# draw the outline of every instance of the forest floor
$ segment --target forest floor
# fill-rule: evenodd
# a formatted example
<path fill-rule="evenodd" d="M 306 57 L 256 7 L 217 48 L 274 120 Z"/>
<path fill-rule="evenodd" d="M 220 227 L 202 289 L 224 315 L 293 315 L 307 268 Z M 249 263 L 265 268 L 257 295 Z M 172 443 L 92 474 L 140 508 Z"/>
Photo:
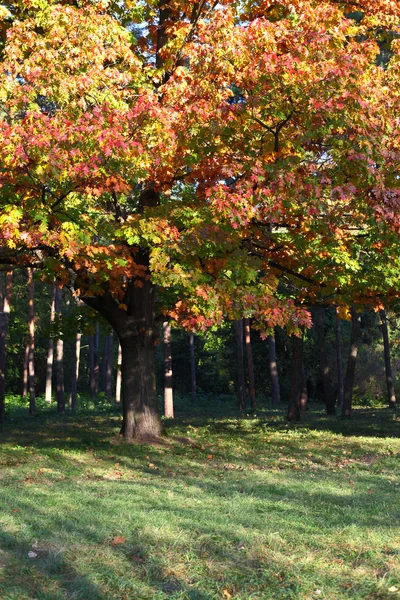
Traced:
<path fill-rule="evenodd" d="M 323 415 L 321 406 L 314 405 L 299 424 L 286 424 L 283 411 L 267 410 L 242 418 L 226 409 L 227 403 L 207 403 L 166 424 L 169 440 L 158 445 L 129 444 L 118 439 L 119 415 L 110 407 L 57 417 L 52 410 L 35 418 L 22 417 L 17 410 L 0 430 L 0 600 L 158 600 L 351 599 L 356 600 L 400 598 L 400 417 L 385 409 L 358 408 L 349 422 Z"/>

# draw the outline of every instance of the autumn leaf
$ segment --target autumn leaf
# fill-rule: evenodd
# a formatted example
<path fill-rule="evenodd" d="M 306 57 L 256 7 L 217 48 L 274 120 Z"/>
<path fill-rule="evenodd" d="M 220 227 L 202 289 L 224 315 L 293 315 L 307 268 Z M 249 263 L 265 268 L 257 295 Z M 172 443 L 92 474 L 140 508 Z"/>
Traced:
<path fill-rule="evenodd" d="M 126 540 L 127 539 L 121 536 L 116 536 L 112 539 L 111 544 L 113 546 L 117 546 L 125 543 Z"/>

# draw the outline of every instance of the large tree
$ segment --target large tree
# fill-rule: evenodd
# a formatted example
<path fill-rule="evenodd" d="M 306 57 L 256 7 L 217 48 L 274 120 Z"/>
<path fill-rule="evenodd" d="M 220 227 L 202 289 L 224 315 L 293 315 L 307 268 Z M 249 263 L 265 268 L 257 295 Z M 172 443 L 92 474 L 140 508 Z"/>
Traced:
<path fill-rule="evenodd" d="M 1 119 L 0 124 L 0 261 L 4 264 L 38 266 L 45 277 L 56 278 L 104 316 L 117 332 L 122 349 L 123 431 L 126 438 L 161 434 L 155 387 L 154 350 L 157 339 L 156 317 L 177 319 L 190 329 L 206 327 L 225 318 L 249 317 L 268 334 L 276 324 L 297 332 L 310 318 L 300 303 L 323 295 L 325 299 L 355 286 L 359 295 L 375 299 L 382 290 L 396 293 L 398 273 L 382 285 L 370 264 L 387 265 L 383 252 L 394 253 L 398 246 L 399 82 L 399 45 L 394 43 L 389 68 L 377 67 L 379 48 L 370 36 L 376 27 L 392 28 L 399 22 L 400 8 L 387 0 L 358 0 L 356 7 L 363 12 L 357 21 L 347 17 L 353 3 L 300 1 L 259 2 L 111 1 L 54 2 L 29 0 L 2 4 L 3 58 L 0 80 Z M 278 281 L 290 282 L 289 294 L 282 294 Z M 370 254 L 364 270 L 366 248 Z"/>

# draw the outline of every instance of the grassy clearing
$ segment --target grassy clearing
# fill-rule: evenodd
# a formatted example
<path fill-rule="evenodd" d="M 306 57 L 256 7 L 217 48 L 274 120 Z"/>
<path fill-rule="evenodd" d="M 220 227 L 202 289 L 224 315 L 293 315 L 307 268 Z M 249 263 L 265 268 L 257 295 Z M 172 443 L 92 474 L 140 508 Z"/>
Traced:
<path fill-rule="evenodd" d="M 32 420 L 20 416 L 1 429 L 0 470 L 0 599 L 5 600 L 94 600 L 189 599 L 193 600 L 312 599 L 373 599 L 400 598 L 400 538 L 399 419 L 387 410 L 358 409 L 352 422 L 344 422 L 310 411 L 302 423 L 287 426 L 279 410 L 241 419 L 234 415 L 210 419 L 193 409 L 189 419 L 180 418 L 167 424 L 169 440 L 165 445 L 153 446 L 124 443 L 118 439 L 119 416 L 111 409 L 59 418 L 50 413 Z"/>

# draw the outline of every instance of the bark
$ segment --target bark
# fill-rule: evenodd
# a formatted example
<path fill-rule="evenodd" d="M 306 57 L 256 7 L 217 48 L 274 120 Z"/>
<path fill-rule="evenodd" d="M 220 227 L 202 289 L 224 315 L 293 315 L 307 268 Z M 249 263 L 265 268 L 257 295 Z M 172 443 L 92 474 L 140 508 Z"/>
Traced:
<path fill-rule="evenodd" d="M 127 309 L 123 311 L 107 290 L 101 297 L 87 297 L 81 298 L 90 306 L 100 312 L 117 333 L 121 345 L 122 357 L 121 371 L 122 375 L 122 402 L 123 422 L 121 432 L 127 439 L 137 438 L 142 439 L 151 438 L 161 435 L 163 431 L 162 424 L 158 410 L 158 404 L 156 390 L 155 365 L 155 349 L 158 335 L 154 317 L 154 286 L 150 280 L 140 279 L 141 287 L 137 286 L 135 280 L 128 283 L 124 300 Z M 148 252 L 140 249 L 135 255 L 135 262 L 148 268 L 149 262 Z"/>
<path fill-rule="evenodd" d="M 192 331 L 190 334 L 190 350 L 191 372 L 191 396 L 192 402 L 196 402 L 196 395 L 197 391 L 196 380 L 196 372 L 195 349 L 195 339 L 194 334 Z"/>
<path fill-rule="evenodd" d="M 95 366 L 95 336 L 91 335 L 89 338 L 89 367 L 90 389 L 92 398 L 94 398 L 96 394 L 96 389 Z"/>
<path fill-rule="evenodd" d="M 69 400 L 69 406 L 71 410 L 75 410 L 76 406 L 77 393 L 77 389 L 79 376 L 80 356 L 81 342 L 82 334 L 78 332 L 75 338 L 75 349 L 73 362 L 71 388 Z"/>
<path fill-rule="evenodd" d="M 108 336 L 108 349 L 107 354 L 106 373 L 105 388 L 105 392 L 106 398 L 110 401 L 112 397 L 112 379 L 113 363 L 113 333 L 112 330 Z"/>
<path fill-rule="evenodd" d="M 303 336 L 299 337 L 293 335 L 292 338 L 291 374 L 289 403 L 287 417 L 288 421 L 300 420 L 300 404 L 303 382 Z"/>
<path fill-rule="evenodd" d="M 315 312 L 316 317 L 316 321 L 315 323 L 319 348 L 320 372 L 322 383 L 324 400 L 326 408 L 326 413 L 329 415 L 333 415 L 336 413 L 335 408 L 335 402 L 330 371 L 327 354 L 325 333 L 324 331 L 325 309 L 321 307 L 318 307 Z"/>
<path fill-rule="evenodd" d="M 95 391 L 95 395 L 97 395 L 99 391 L 99 377 L 100 373 L 99 358 L 99 341 L 100 339 L 99 324 L 100 323 L 96 322 L 96 326 L 94 338 L 94 379 Z"/>
<path fill-rule="evenodd" d="M 166 320 L 163 324 L 163 337 L 164 359 L 164 414 L 166 418 L 174 418 L 173 396 L 172 377 L 173 377 L 172 364 L 171 337 L 171 328 L 169 323 Z"/>
<path fill-rule="evenodd" d="M 35 367 L 34 363 L 35 343 L 35 323 L 34 300 L 34 288 L 33 269 L 28 267 L 28 338 L 29 342 L 28 359 L 28 378 L 29 400 L 29 414 L 34 415 L 36 407 L 35 404 Z"/>
<path fill-rule="evenodd" d="M 361 325 L 361 320 L 360 316 L 353 306 L 351 310 L 352 323 L 351 328 L 349 353 L 344 384 L 344 394 L 342 412 L 342 417 L 347 418 L 351 418 L 352 401 L 352 397 L 354 384 L 355 370 L 360 339 Z"/>
<path fill-rule="evenodd" d="M 275 334 L 268 335 L 269 359 L 269 367 L 271 379 L 271 393 L 272 405 L 276 406 L 280 404 L 280 388 L 278 371 L 277 364 Z"/>
<path fill-rule="evenodd" d="M 237 367 L 237 394 L 239 410 L 244 411 L 246 408 L 245 383 L 244 376 L 244 363 L 243 340 L 243 318 L 234 322 L 235 337 L 236 345 Z"/>
<path fill-rule="evenodd" d="M 64 379 L 64 370 L 63 366 L 64 352 L 64 343 L 62 338 L 58 337 L 56 341 L 56 391 L 57 409 L 59 413 L 65 413 L 65 402 Z M 61 288 L 57 286 L 56 290 L 55 305 L 55 311 L 59 319 L 61 319 L 62 309 L 62 292 Z"/>
<path fill-rule="evenodd" d="M 4 423 L 5 415 L 5 374 L 7 350 L 8 332 L 9 328 L 10 308 L 12 289 L 12 283 L 13 271 L 6 271 L 4 295 L 3 292 L 3 274 L 0 272 L 1 279 L 0 288 L 1 292 L 0 305 L 0 423 Z"/>
<path fill-rule="evenodd" d="M 121 370 L 122 358 L 122 351 L 121 346 L 122 345 L 118 344 L 118 352 L 117 365 L 116 386 L 116 403 L 120 404 L 121 400 L 121 394 L 122 374 Z"/>
<path fill-rule="evenodd" d="M 104 393 L 106 392 L 107 365 L 108 360 L 109 348 L 109 337 L 107 334 L 104 338 L 102 355 L 101 368 L 101 388 Z"/>
<path fill-rule="evenodd" d="M 336 349 L 337 369 L 338 391 L 338 410 L 341 411 L 343 407 L 344 391 L 343 365 L 342 358 L 341 335 L 341 319 L 336 315 Z"/>
<path fill-rule="evenodd" d="M 248 372 L 249 386 L 249 390 L 251 409 L 254 410 L 256 409 L 256 398 L 255 387 L 254 368 L 252 352 L 251 341 L 251 336 L 250 319 L 246 317 L 244 321 L 245 325 L 245 340 L 247 360 Z"/>
<path fill-rule="evenodd" d="M 381 311 L 380 309 L 381 329 L 383 338 L 384 350 L 385 371 L 386 377 L 387 390 L 389 407 L 393 409 L 396 408 L 396 399 L 394 387 L 394 380 L 391 363 L 389 336 L 388 329 L 386 312 L 383 308 Z"/>
<path fill-rule="evenodd" d="M 24 353 L 23 370 L 23 387 L 22 394 L 23 398 L 26 398 L 28 394 L 28 383 L 29 379 L 28 372 L 29 359 L 30 345 L 29 338 L 26 344 Z"/>
<path fill-rule="evenodd" d="M 302 357 L 302 381 L 300 399 L 300 409 L 305 411 L 306 409 L 307 411 L 308 399 L 308 394 L 307 381 L 305 373 L 304 364 L 304 354 Z"/>
<path fill-rule="evenodd" d="M 54 343 L 51 330 L 48 344 L 47 362 L 46 369 L 46 377 L 45 398 L 46 402 L 51 403 L 52 401 L 52 385 L 53 363 L 54 347 Z M 53 325 L 55 317 L 55 304 L 56 288 L 56 284 L 57 283 L 53 282 L 52 291 L 52 300 L 50 310 L 50 331 Z"/>

